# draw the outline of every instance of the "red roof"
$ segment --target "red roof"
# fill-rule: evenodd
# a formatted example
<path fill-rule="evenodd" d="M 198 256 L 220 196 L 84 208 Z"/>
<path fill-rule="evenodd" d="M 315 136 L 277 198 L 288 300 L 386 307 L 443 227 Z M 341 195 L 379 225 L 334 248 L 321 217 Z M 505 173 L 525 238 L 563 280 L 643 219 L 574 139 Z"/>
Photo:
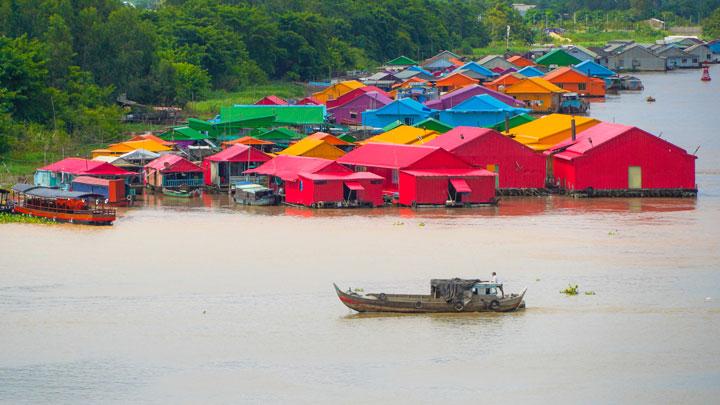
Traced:
<path fill-rule="evenodd" d="M 309 96 L 300 100 L 295 104 L 300 105 L 322 105 L 322 103 L 318 100 L 311 96 Z"/>
<path fill-rule="evenodd" d="M 244 173 L 265 175 L 278 177 L 286 181 L 296 181 L 299 173 L 307 174 L 323 172 L 324 173 L 350 173 L 350 170 L 338 164 L 334 161 L 326 159 L 305 157 L 288 155 L 280 155 L 256 168 L 248 170 Z"/>
<path fill-rule="evenodd" d="M 326 133 L 322 132 L 317 132 L 310 135 L 306 137 L 306 138 L 323 140 L 332 145 L 337 146 L 349 146 L 353 144 L 342 140 L 331 134 Z"/>
<path fill-rule="evenodd" d="M 37 170 L 68 173 L 74 175 L 96 175 L 125 176 L 134 175 L 134 173 L 121 169 L 108 163 L 99 161 L 82 159 L 83 158 L 68 158 L 40 168 Z"/>
<path fill-rule="evenodd" d="M 186 159 L 174 154 L 166 154 L 145 165 L 145 168 L 155 169 L 163 173 L 186 172 L 202 172 L 203 169 Z"/>
<path fill-rule="evenodd" d="M 255 105 L 288 105 L 287 101 L 277 96 L 273 95 L 269 95 L 256 102 Z"/>
<path fill-rule="evenodd" d="M 218 153 L 207 157 L 204 160 L 218 162 L 265 162 L 271 160 L 271 157 L 255 148 L 241 144 L 235 144 Z"/>
<path fill-rule="evenodd" d="M 334 100 L 329 100 L 326 104 L 327 108 L 331 108 L 343 105 L 363 94 L 372 92 L 376 92 L 385 96 L 389 98 L 392 98 L 388 93 L 381 89 L 375 86 L 365 86 L 353 90 L 347 93 L 346 93 Z"/>
<path fill-rule="evenodd" d="M 437 147 L 408 145 L 376 143 L 368 143 L 348 153 L 337 160 L 338 163 L 356 166 L 365 166 L 396 169 L 402 169 L 412 167 L 421 161 L 430 162 L 438 168 L 470 168 L 469 165 L 445 150 Z"/>
<path fill-rule="evenodd" d="M 426 146 L 431 146 L 440 147 L 448 151 L 452 151 L 466 144 L 484 136 L 491 134 L 496 131 L 485 128 L 461 126 L 453 129 L 424 144 Z"/>

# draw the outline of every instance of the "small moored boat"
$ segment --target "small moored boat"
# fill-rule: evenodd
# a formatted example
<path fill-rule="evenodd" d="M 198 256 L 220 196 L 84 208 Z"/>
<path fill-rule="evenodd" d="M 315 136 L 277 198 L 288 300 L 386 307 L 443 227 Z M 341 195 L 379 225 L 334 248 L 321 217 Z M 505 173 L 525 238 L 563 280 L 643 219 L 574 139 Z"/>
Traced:
<path fill-rule="evenodd" d="M 279 200 L 279 196 L 275 194 L 273 190 L 264 186 L 258 184 L 247 182 L 241 182 L 232 185 L 230 191 L 233 199 L 236 203 L 245 205 L 264 206 L 277 205 Z"/>
<path fill-rule="evenodd" d="M 343 304 L 352 309 L 359 312 L 429 313 L 472 312 L 511 312 L 525 307 L 524 296 L 527 289 L 518 294 L 512 294 L 506 295 L 503 291 L 503 285 L 477 279 L 469 280 L 457 278 L 453 279 L 431 279 L 431 291 L 430 295 L 410 294 L 362 294 L 349 290 L 345 292 L 334 284 L 337 295 Z"/>
<path fill-rule="evenodd" d="M 50 219 L 55 221 L 96 225 L 110 225 L 116 220 L 116 211 L 106 207 L 106 201 L 104 196 L 95 193 L 66 191 L 60 189 L 24 184 L 16 184 L 13 188 L 13 209 L 15 213 Z"/>
<path fill-rule="evenodd" d="M 190 189 L 176 188 L 172 188 L 162 187 L 162 193 L 167 196 L 183 198 L 193 198 L 198 197 L 201 193 L 200 189 Z"/>

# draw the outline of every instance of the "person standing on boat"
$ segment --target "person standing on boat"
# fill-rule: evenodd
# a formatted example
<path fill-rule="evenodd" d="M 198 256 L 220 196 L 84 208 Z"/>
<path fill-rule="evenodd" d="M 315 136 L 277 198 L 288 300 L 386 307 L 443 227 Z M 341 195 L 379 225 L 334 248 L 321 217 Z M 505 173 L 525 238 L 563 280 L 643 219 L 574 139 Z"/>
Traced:
<path fill-rule="evenodd" d="M 503 288 L 502 283 L 498 282 L 498 280 L 496 272 L 493 272 L 491 278 L 491 283 L 496 284 L 499 289 L 500 290 L 503 297 L 504 297 L 504 292 Z"/>

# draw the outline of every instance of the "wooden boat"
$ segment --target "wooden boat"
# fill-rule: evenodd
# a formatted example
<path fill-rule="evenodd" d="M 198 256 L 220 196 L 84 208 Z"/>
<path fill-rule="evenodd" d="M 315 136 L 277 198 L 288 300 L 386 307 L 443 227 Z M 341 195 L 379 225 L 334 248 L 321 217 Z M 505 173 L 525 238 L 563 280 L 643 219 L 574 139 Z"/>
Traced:
<path fill-rule="evenodd" d="M 502 284 L 498 284 L 479 280 L 447 279 L 433 279 L 431 283 L 431 291 L 430 295 L 400 294 L 367 294 L 363 295 L 352 291 L 341 291 L 337 285 L 333 284 L 340 301 L 349 308 L 359 312 L 428 313 L 483 312 L 511 312 L 525 307 L 524 298 L 527 288 L 519 294 L 505 295 L 502 291 Z"/>
<path fill-rule="evenodd" d="M 264 206 L 277 205 L 279 201 L 279 196 L 275 194 L 273 190 L 262 185 L 246 182 L 232 184 L 230 191 L 234 201 L 238 204 L 260 206 Z"/>
<path fill-rule="evenodd" d="M 183 198 L 194 198 L 200 196 L 201 192 L 199 189 L 192 189 L 174 188 L 162 187 L 162 193 L 167 196 Z"/>
<path fill-rule="evenodd" d="M 646 99 L 647 102 L 654 102 L 657 100 L 654 97 L 650 96 L 649 95 Z"/>
<path fill-rule="evenodd" d="M 116 220 L 116 211 L 106 207 L 105 196 L 93 193 L 66 191 L 60 189 L 24 184 L 16 184 L 13 188 L 13 212 L 26 215 L 49 219 L 60 222 L 64 222 L 97 225 L 110 225 Z"/>

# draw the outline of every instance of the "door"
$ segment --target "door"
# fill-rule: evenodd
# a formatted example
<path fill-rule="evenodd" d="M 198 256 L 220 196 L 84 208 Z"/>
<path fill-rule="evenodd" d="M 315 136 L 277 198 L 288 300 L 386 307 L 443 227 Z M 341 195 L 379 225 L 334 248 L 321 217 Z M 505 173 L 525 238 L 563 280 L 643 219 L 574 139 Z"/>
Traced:
<path fill-rule="evenodd" d="M 642 189 L 642 172 L 640 166 L 629 166 L 628 173 L 628 189 Z"/>
<path fill-rule="evenodd" d="M 486 167 L 488 171 L 493 172 L 496 174 L 495 179 L 495 188 L 498 189 L 499 187 L 499 165 L 495 164 L 488 164 Z"/>

